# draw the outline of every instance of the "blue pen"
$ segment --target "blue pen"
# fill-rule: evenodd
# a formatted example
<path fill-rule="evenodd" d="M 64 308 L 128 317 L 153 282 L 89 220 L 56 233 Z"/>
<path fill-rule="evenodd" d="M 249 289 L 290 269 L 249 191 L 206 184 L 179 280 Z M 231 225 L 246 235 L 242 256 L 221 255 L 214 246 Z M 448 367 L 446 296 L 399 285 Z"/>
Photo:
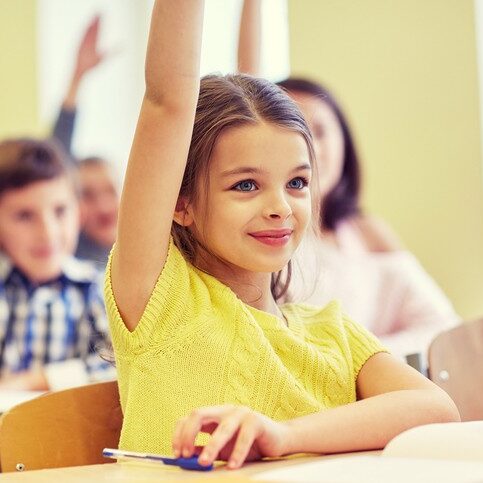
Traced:
<path fill-rule="evenodd" d="M 153 454 L 118 450 L 119 449 L 103 448 L 103 456 L 105 457 L 117 459 L 132 459 L 134 460 L 161 463 L 168 465 L 177 466 L 183 469 L 198 471 L 209 471 L 213 469 L 213 465 L 203 466 L 198 463 L 198 456 L 195 456 L 187 458 L 177 458 L 169 457 L 157 454 Z"/>

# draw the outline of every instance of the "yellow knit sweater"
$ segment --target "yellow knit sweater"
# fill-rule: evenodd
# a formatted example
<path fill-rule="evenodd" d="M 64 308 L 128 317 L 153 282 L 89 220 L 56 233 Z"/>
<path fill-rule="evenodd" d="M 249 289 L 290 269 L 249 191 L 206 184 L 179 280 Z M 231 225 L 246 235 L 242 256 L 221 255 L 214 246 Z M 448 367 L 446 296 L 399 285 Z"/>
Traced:
<path fill-rule="evenodd" d="M 166 263 L 138 325 L 132 333 L 126 328 L 117 309 L 112 290 L 109 263 L 106 278 L 105 294 L 118 373 L 120 396 L 124 417 L 120 445 L 122 449 L 171 454 L 171 440 L 176 421 L 197 407 L 227 403 L 245 405 L 276 420 L 285 420 L 356 401 L 355 383 L 358 372 L 368 358 L 384 349 L 375 337 L 343 315 L 337 302 L 332 302 L 323 309 L 299 304 L 288 304 L 281 307 L 289 326 L 280 319 L 245 304 L 225 285 L 186 262 L 177 248 L 171 242 Z"/>

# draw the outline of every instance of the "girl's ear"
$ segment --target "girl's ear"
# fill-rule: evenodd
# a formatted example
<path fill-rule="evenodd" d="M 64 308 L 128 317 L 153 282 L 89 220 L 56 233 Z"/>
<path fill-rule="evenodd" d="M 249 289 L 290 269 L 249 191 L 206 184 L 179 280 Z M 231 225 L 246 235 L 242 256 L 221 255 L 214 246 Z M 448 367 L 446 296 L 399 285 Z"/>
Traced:
<path fill-rule="evenodd" d="M 180 196 L 177 201 L 173 218 L 176 223 L 182 226 L 189 227 L 194 221 L 192 212 L 191 205 L 186 197 L 182 197 Z"/>

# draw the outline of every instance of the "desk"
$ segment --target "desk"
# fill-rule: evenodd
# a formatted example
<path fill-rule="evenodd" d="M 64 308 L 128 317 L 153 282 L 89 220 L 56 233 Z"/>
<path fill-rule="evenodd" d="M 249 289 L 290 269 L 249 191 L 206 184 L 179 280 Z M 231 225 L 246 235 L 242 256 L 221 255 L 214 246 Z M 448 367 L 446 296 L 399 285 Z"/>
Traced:
<path fill-rule="evenodd" d="M 4 412 L 21 403 L 28 401 L 37 397 L 45 393 L 45 391 L 29 391 L 7 390 L 0 390 L 0 415 Z"/>
<path fill-rule="evenodd" d="M 0 474 L 0 483 L 50 483 L 54 482 L 65 483 L 78 483 L 117 482 L 137 482 L 141 483 L 158 482 L 186 482 L 196 480 L 200 483 L 210 482 L 229 483 L 246 483 L 252 481 L 251 477 L 268 470 L 283 468 L 298 464 L 324 459 L 335 459 L 358 455 L 378 455 L 380 451 L 373 452 L 347 453 L 337 455 L 319 456 L 297 456 L 276 460 L 251 463 L 247 463 L 240 470 L 228 470 L 223 467 L 218 468 L 210 472 L 194 472 L 172 467 L 134 462 L 126 462 L 111 464 L 104 464 L 65 468 L 30 471 L 22 473 L 8 473 Z"/>

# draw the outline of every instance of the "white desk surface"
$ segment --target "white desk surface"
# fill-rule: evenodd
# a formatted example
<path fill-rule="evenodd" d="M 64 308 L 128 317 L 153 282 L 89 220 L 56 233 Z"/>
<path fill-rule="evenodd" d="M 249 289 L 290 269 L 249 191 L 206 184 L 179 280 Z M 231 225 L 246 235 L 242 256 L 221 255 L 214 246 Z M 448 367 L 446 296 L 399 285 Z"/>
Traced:
<path fill-rule="evenodd" d="M 227 470 L 223 466 L 209 472 L 199 472 L 182 470 L 174 467 L 134 462 L 113 463 L 65 468 L 30 471 L 0 474 L 0 483 L 9 482 L 15 483 L 30 482 L 42 483 L 47 482 L 72 483 L 125 482 L 137 482 L 141 483 L 158 482 L 185 482 L 197 479 L 199 483 L 215 481 L 222 482 L 244 483 L 255 480 L 251 478 L 262 472 L 314 461 L 336 459 L 357 455 L 378 455 L 380 451 L 372 452 L 350 453 L 336 455 L 320 456 L 297 456 L 271 461 L 248 463 L 238 470 Z"/>
<path fill-rule="evenodd" d="M 19 404 L 27 401 L 37 397 L 45 393 L 42 391 L 29 391 L 7 390 L 0 390 L 0 414 L 6 411 Z"/>

